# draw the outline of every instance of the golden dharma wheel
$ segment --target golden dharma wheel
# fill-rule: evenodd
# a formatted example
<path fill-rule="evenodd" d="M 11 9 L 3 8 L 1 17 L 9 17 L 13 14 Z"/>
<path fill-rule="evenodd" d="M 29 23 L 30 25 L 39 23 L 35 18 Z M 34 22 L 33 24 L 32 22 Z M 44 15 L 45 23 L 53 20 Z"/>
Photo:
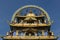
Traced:
<path fill-rule="evenodd" d="M 46 17 L 49 24 L 51 25 L 51 21 L 49 16 L 47 12 L 42 8 L 40 6 L 32 5 L 28 5 L 24 6 L 16 10 L 16 11 L 13 15 L 11 21 L 12 23 L 15 19 L 16 15 L 17 14 L 21 14 L 21 11 L 24 9 L 32 8 L 30 9 L 34 8 L 38 9 L 43 12 L 42 15 L 43 13 Z M 33 14 L 29 15 L 32 16 L 36 16 Z M 29 16 L 28 14 L 27 16 Z M 30 12 L 31 12 L 31 11 L 30 10 Z M 20 16 L 21 16 L 22 15 L 20 15 Z"/>

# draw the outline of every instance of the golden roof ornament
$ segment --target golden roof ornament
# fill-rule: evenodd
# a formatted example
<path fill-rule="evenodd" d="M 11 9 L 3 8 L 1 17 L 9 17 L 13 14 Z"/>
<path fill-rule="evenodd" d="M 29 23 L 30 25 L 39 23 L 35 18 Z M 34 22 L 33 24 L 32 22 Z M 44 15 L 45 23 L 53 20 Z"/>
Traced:
<path fill-rule="evenodd" d="M 34 5 L 27 5 L 27 6 L 23 6 L 22 8 L 20 8 L 15 12 L 12 18 L 11 22 L 14 22 L 8 25 L 10 26 L 10 29 L 11 31 L 7 33 L 8 36 L 3 37 L 3 40 L 57 40 L 57 37 L 56 36 L 55 37 L 53 32 L 50 32 L 51 31 L 50 28 L 51 28 L 51 24 L 50 25 L 51 21 L 50 21 L 50 18 L 47 12 L 42 8 Z M 41 15 L 45 15 L 47 20 L 45 20 L 45 18 L 43 16 L 37 16 L 33 13 L 32 10 L 29 11 L 29 13 L 26 14 L 26 16 L 20 16 L 21 15 L 21 11 L 23 11 L 23 9 L 27 8 L 28 9 L 28 8 L 36 8 L 36 9 L 39 9 L 40 12 L 40 10 L 43 11 L 44 13 L 41 14 Z M 19 15 L 19 16 L 16 16 L 16 14 Z M 14 33 L 16 33 L 14 37 Z M 47 35 L 44 34 L 47 33 Z M 23 36 L 21 36 L 22 34 Z M 20 13 L 18 14 L 18 13 Z M 44 22 L 44 21 L 46 21 Z M 25 13 L 25 12 L 24 12 Z M 19 14 L 20 14 L 20 15 Z M 9 34 L 8 34 L 9 33 Z"/>

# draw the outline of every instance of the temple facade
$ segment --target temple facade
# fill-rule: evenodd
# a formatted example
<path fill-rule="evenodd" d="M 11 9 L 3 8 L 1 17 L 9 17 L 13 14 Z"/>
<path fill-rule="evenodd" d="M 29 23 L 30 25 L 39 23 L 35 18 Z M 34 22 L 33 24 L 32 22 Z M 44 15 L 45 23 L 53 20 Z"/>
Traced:
<path fill-rule="evenodd" d="M 10 31 L 9 32 L 8 31 L 5 37 L 3 37 L 3 40 L 57 40 L 57 37 L 56 36 L 54 36 L 54 33 L 50 29 L 51 28 L 51 24 L 53 23 L 51 22 L 50 18 L 47 12 L 44 9 L 38 6 L 35 6 L 35 5 L 27 5 L 27 6 L 24 6 L 18 9 L 13 15 L 11 22 L 9 23 L 9 26 L 10 26 Z M 25 9 L 28 9 L 28 11 L 26 11 Z M 37 10 L 35 11 L 35 10 Z M 22 13 L 23 12 L 23 14 Z M 26 12 L 25 11 L 26 11 Z M 37 11 L 37 12 L 36 12 Z"/>

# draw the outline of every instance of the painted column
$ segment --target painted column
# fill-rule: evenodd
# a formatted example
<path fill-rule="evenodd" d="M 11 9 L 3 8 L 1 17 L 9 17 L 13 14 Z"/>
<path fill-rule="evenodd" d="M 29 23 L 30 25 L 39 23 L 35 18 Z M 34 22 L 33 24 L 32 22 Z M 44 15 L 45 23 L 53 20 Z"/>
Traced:
<path fill-rule="evenodd" d="M 19 30 L 16 30 L 16 36 L 20 35 L 18 34 Z"/>
<path fill-rule="evenodd" d="M 24 34 L 25 37 L 26 33 L 26 31 Z"/>
<path fill-rule="evenodd" d="M 42 30 L 42 36 L 44 36 L 44 30 Z"/>

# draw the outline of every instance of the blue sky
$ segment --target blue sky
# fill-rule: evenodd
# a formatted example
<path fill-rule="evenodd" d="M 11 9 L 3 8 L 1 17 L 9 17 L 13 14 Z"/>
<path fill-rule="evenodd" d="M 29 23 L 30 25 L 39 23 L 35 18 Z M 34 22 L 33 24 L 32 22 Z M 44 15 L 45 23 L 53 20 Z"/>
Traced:
<path fill-rule="evenodd" d="M 52 21 L 53 19 L 54 22 L 51 27 L 51 29 L 57 37 L 57 35 L 60 35 L 60 0 L 0 0 L 0 35 L 2 35 L 2 36 L 6 34 L 6 32 L 10 30 L 8 23 L 9 20 L 11 20 L 13 14 L 16 10 L 22 6 L 27 5 L 35 5 L 40 6 L 45 9 L 48 13 Z M 1 40 L 1 39 L 0 38 L 0 40 Z M 58 40 L 59 40 L 59 39 L 58 38 Z"/>

